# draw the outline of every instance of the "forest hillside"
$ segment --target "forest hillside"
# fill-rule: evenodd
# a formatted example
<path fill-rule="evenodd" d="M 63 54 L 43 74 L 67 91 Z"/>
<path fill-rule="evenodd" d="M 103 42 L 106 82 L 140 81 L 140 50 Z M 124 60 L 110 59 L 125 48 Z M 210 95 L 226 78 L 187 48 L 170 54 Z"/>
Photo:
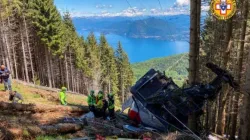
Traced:
<path fill-rule="evenodd" d="M 134 75 L 137 80 L 143 76 L 148 70 L 152 68 L 156 70 L 158 70 L 162 72 L 165 71 L 166 76 L 171 77 L 172 77 L 176 84 L 180 86 L 182 86 L 183 82 L 187 79 L 188 73 L 187 69 L 188 67 L 188 54 L 179 54 L 181 55 L 177 55 L 161 58 L 157 58 L 149 60 L 144 62 L 132 64 L 132 69 L 134 73 Z"/>
<path fill-rule="evenodd" d="M 30 1 L 12 0 L 1 0 L 0 7 L 1 16 L 0 17 L 0 63 L 6 65 L 11 72 L 12 78 L 39 85 L 55 88 L 60 88 L 64 85 L 70 91 L 81 93 L 86 95 L 92 89 L 97 91 L 102 90 L 105 92 L 112 92 L 115 94 L 118 104 L 120 100 L 123 103 L 126 98 L 133 79 L 133 74 L 127 54 L 123 50 L 121 42 L 117 42 L 117 50 L 114 50 L 109 44 L 104 35 L 102 35 L 98 38 L 92 33 L 85 37 L 78 35 L 74 26 L 69 12 L 65 12 L 62 17 L 52 0 L 34 0 Z"/>

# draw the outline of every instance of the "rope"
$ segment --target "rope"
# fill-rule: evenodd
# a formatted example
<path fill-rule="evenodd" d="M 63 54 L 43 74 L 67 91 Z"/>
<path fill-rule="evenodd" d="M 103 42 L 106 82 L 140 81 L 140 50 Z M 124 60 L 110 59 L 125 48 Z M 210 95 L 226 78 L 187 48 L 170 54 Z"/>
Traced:
<path fill-rule="evenodd" d="M 182 125 L 189 131 L 197 138 L 200 140 L 203 140 L 198 136 L 190 129 L 183 123 L 173 114 L 164 106 L 163 108 L 172 116 Z"/>
<path fill-rule="evenodd" d="M 126 0 L 126 1 L 129 6 L 130 9 L 131 7 L 132 12 L 136 14 L 136 13 L 132 7 L 128 0 Z M 144 20 L 145 25 L 148 25 L 146 21 L 145 22 Z M 142 20 L 141 18 L 139 19 L 143 21 L 143 19 Z M 139 17 L 138 16 L 138 18 L 139 18 Z"/>
<path fill-rule="evenodd" d="M 179 63 L 179 61 L 181 61 L 185 56 L 184 54 L 181 58 L 176 61 L 173 65 L 168 68 L 165 72 L 167 72 L 173 68 L 173 67 Z"/>

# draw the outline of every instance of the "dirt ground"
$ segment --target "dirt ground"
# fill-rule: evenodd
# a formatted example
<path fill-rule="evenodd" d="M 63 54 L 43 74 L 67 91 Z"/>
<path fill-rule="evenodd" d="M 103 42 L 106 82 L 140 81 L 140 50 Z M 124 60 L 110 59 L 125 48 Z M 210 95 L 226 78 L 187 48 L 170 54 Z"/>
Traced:
<path fill-rule="evenodd" d="M 19 140 L 26 139 L 50 139 L 59 137 L 57 136 L 42 136 L 34 137 L 29 133 L 28 129 L 33 126 L 49 125 L 57 123 L 65 117 L 78 117 L 83 114 L 65 112 L 61 111 L 51 113 L 51 112 L 38 113 L 24 112 L 19 112 L 4 110 L 0 110 L 0 139 L 15 139 Z M 60 105 L 58 97 L 58 93 L 50 91 L 38 89 L 26 86 L 13 82 L 13 89 L 22 94 L 24 100 L 23 104 L 37 104 L 56 105 Z M 69 104 L 78 105 L 87 105 L 86 100 L 86 96 L 82 95 L 72 94 L 67 94 L 67 100 Z M 9 97 L 9 93 L 2 91 L 4 85 L 0 84 L 0 102 L 9 102 L 10 104 Z M 60 139 L 71 137 L 75 137 L 71 133 L 71 136 L 66 135 L 62 137 L 60 135 Z"/>

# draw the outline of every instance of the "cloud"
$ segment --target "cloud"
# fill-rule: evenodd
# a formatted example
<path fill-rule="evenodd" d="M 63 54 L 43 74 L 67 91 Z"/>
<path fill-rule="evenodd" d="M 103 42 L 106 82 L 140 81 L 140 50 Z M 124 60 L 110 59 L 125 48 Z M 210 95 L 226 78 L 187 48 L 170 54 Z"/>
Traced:
<path fill-rule="evenodd" d="M 71 17 L 87 17 L 92 16 L 94 15 L 90 13 L 80 12 L 71 11 L 70 13 Z"/>
<path fill-rule="evenodd" d="M 154 14 L 158 13 L 158 10 L 153 8 L 154 9 L 150 9 L 150 11 L 153 15 Z"/>
<path fill-rule="evenodd" d="M 109 8 L 112 8 L 112 5 L 96 5 L 96 8 L 101 9 L 103 9 L 99 12 L 95 13 L 88 12 L 90 13 L 82 12 L 71 12 L 72 17 L 87 17 L 91 16 L 106 17 L 125 16 L 129 17 L 138 16 L 153 16 L 172 15 L 177 15 L 181 14 L 188 15 L 190 14 L 190 0 L 176 0 L 176 1 L 172 6 L 168 8 L 162 9 L 158 7 L 149 9 L 134 7 L 129 7 L 121 11 L 115 12 L 111 12 L 107 9 Z M 203 3 L 201 7 L 201 10 L 203 13 L 208 11 L 210 7 L 209 6 L 209 5 Z"/>
<path fill-rule="evenodd" d="M 175 5 L 171 7 L 166 9 L 156 9 L 154 8 L 150 9 L 150 14 L 153 15 L 157 16 L 158 15 L 176 15 L 183 14 L 187 14 L 191 13 L 189 11 L 189 7 L 187 6 L 177 6 Z"/>
<path fill-rule="evenodd" d="M 140 9 L 136 7 L 131 7 L 133 8 L 130 7 L 126 9 L 121 12 L 115 14 L 115 15 L 124 16 L 138 16 L 143 15 L 146 11 L 146 9 Z"/>
<path fill-rule="evenodd" d="M 176 0 L 176 4 L 182 6 L 189 5 L 190 4 L 190 0 Z"/>
<path fill-rule="evenodd" d="M 111 5 L 106 5 L 104 4 L 102 5 L 96 5 L 95 7 L 98 9 L 106 9 L 114 7 Z"/>
<path fill-rule="evenodd" d="M 71 12 L 72 17 L 89 17 L 93 16 L 104 17 L 110 17 L 121 16 L 132 17 L 137 16 L 141 16 L 145 15 L 145 16 L 149 15 L 152 16 L 169 15 L 187 14 L 190 13 L 185 9 L 179 9 L 177 10 L 173 8 L 172 7 L 168 9 L 162 10 L 158 8 L 146 9 L 142 9 L 135 7 L 130 8 L 130 7 L 126 9 L 125 9 L 120 12 L 110 12 L 107 10 L 103 10 L 99 13 L 94 13 L 76 12 Z"/>
<path fill-rule="evenodd" d="M 92 16 L 107 17 L 124 16 L 130 17 L 135 16 L 140 16 L 144 14 L 148 10 L 146 9 L 142 9 L 135 7 L 130 8 L 130 7 L 126 9 L 125 9 L 120 12 L 109 12 L 103 8 L 100 9 L 104 9 L 99 13 L 92 13 L 78 12 L 72 11 L 70 12 L 73 18 L 74 17 L 87 17 Z M 100 8 L 99 6 L 96 7 Z"/>

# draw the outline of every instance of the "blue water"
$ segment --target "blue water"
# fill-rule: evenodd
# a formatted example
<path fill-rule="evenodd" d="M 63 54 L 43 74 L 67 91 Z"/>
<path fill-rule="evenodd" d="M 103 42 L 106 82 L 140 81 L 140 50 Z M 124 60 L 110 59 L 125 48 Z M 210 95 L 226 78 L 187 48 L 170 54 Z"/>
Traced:
<path fill-rule="evenodd" d="M 114 34 L 107 34 L 105 35 L 108 41 L 109 45 L 116 49 L 118 44 L 118 41 L 121 41 L 122 45 L 123 48 L 128 55 L 129 59 L 131 63 L 141 62 L 154 58 L 164 57 L 177 54 L 190 52 L 189 51 L 189 46 L 188 42 L 181 41 L 177 41 L 173 42 L 160 40 L 152 39 L 129 38 L 127 37 Z M 82 32 L 78 32 L 86 38 L 89 33 L 89 31 L 80 31 Z M 94 31 L 95 36 L 99 41 L 100 33 Z"/>

